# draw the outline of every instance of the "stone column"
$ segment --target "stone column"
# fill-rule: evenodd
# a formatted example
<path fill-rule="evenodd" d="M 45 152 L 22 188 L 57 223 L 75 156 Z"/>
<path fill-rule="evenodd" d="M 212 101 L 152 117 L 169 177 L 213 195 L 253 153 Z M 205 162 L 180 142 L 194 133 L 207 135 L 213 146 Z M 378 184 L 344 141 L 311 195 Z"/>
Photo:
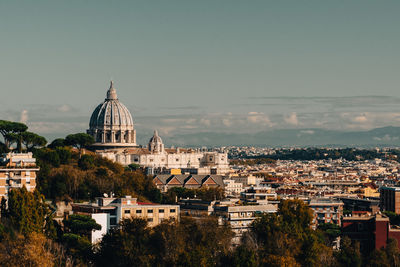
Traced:
<path fill-rule="evenodd" d="M 104 130 L 102 130 L 101 133 L 102 139 L 102 143 L 105 143 L 106 139 L 106 134 Z"/>
<path fill-rule="evenodd" d="M 132 143 L 131 137 L 132 139 L 132 133 L 131 132 L 133 131 L 127 131 L 128 137 L 128 143 Z"/>
<path fill-rule="evenodd" d="M 111 131 L 111 143 L 115 143 L 115 131 Z"/>

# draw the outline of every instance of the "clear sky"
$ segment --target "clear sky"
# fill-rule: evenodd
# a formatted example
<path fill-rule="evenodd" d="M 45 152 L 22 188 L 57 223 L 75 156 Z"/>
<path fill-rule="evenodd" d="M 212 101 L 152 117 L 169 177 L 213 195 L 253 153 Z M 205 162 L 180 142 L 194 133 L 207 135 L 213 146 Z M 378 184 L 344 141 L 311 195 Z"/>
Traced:
<path fill-rule="evenodd" d="M 389 125 L 400 126 L 400 1 L 339 0 L 331 1 L 255 1 L 175 0 L 161 1 L 103 1 L 99 0 L 59 1 L 11 1 L 0 1 L 0 118 L 25 121 L 33 130 L 48 136 L 86 130 L 92 109 L 104 99 L 110 78 L 114 80 L 120 100 L 131 110 L 139 135 L 149 133 L 157 127 L 163 135 L 208 131 L 229 131 L 253 132 L 279 128 L 310 128 L 315 127 L 346 130 L 367 129 Z"/>

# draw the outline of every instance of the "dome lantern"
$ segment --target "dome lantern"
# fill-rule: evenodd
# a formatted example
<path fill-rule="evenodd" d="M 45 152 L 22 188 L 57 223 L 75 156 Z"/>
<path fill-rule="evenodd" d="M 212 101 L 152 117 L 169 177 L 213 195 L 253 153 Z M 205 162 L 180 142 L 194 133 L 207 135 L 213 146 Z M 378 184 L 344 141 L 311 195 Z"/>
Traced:
<path fill-rule="evenodd" d="M 117 94 L 115 88 L 113 86 L 113 81 L 110 82 L 110 87 L 108 91 L 107 92 L 107 96 L 106 100 L 118 100 Z"/>

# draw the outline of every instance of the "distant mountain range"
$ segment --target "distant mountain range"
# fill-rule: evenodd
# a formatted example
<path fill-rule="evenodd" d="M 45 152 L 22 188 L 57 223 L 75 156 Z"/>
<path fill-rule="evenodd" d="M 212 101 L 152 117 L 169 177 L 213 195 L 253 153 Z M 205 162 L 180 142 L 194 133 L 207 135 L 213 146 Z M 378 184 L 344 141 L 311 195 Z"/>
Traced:
<path fill-rule="evenodd" d="M 182 134 L 169 137 L 162 137 L 164 141 L 167 145 L 184 146 L 226 146 L 230 145 L 274 146 L 357 146 L 361 147 L 384 146 L 400 146 L 400 127 L 394 127 L 390 126 L 388 127 L 378 128 L 367 131 L 355 131 L 349 132 L 319 129 L 284 129 L 261 132 L 253 134 L 227 133 L 206 132 L 202 133 Z M 146 143 L 146 140 L 137 140 L 141 143 Z"/>
<path fill-rule="evenodd" d="M 387 126 L 389 127 L 378 128 L 367 131 L 340 131 L 308 128 L 306 129 L 282 129 L 260 132 L 253 134 L 233 133 L 207 132 L 183 134 L 178 134 L 171 136 L 161 136 L 164 142 L 168 146 L 197 147 L 206 146 L 210 147 L 215 146 L 227 146 L 231 145 L 240 146 L 266 146 L 271 147 L 294 146 L 321 146 L 344 147 L 352 146 L 363 147 L 388 146 L 400 146 L 400 127 Z M 138 144 L 146 145 L 153 134 L 149 132 L 145 134 L 138 133 L 137 140 Z M 63 137 L 67 134 L 61 134 L 44 135 L 50 142 L 56 138 Z"/>

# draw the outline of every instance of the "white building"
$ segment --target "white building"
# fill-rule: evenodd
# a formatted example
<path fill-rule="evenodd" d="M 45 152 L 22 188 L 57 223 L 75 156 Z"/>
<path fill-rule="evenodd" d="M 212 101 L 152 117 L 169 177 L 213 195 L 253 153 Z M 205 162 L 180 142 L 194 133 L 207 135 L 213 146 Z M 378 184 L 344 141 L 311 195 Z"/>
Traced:
<path fill-rule="evenodd" d="M 223 181 L 225 185 L 224 191 L 225 190 L 226 195 L 231 196 L 235 196 L 240 195 L 241 192 L 243 192 L 243 184 L 238 182 L 234 182 L 236 181 L 232 179 L 226 179 Z"/>
<path fill-rule="evenodd" d="M 171 149 L 165 148 L 162 140 L 157 131 L 155 131 L 146 147 L 139 147 L 136 143 L 136 133 L 131 114 L 127 108 L 118 100 L 116 91 L 112 82 L 107 92 L 107 96 L 103 103 L 97 106 L 92 115 L 87 133 L 93 136 L 96 142 L 93 147 L 99 155 L 124 165 L 137 164 L 143 167 L 158 169 L 199 169 L 198 173 L 207 174 L 221 174 L 225 173 L 229 170 L 228 153 L 202 151 L 199 149 Z"/>

